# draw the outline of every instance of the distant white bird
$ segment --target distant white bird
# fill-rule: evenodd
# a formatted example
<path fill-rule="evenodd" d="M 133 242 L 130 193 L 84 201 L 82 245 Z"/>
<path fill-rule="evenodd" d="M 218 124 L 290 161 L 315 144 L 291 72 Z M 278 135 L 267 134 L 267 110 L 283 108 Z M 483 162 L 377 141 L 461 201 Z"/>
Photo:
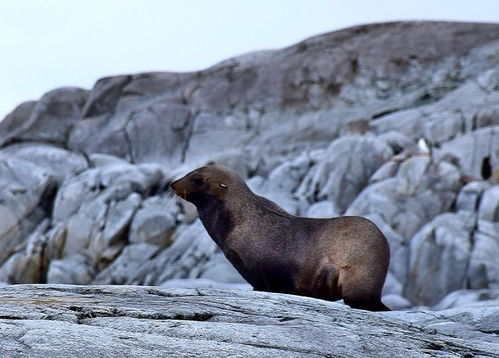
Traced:
<path fill-rule="evenodd" d="M 419 139 L 417 144 L 420 151 L 422 153 L 430 154 L 431 152 L 431 150 L 429 145 L 427 141 L 423 137 Z"/>
<path fill-rule="evenodd" d="M 430 160 L 430 162 L 433 162 L 433 147 L 430 141 L 427 140 L 423 137 L 421 137 L 418 141 L 417 146 L 420 154 L 427 155 L 429 156 Z"/>

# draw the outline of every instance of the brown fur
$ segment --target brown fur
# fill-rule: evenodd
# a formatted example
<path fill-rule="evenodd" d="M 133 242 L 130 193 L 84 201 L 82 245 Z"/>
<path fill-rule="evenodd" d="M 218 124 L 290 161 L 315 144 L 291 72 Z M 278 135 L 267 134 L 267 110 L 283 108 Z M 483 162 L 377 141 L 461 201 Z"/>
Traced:
<path fill-rule="evenodd" d="M 372 222 L 362 217 L 350 216 L 327 219 L 316 219 L 292 216 L 274 203 L 253 193 L 238 174 L 230 169 L 218 166 L 208 166 L 197 169 L 170 185 L 176 194 L 196 205 L 201 220 L 208 232 L 229 260 L 247 281 L 257 290 L 295 294 L 330 300 L 342 299 L 352 307 L 376 311 L 389 309 L 381 302 L 381 292 L 387 273 L 389 261 L 389 248 L 385 237 Z"/>

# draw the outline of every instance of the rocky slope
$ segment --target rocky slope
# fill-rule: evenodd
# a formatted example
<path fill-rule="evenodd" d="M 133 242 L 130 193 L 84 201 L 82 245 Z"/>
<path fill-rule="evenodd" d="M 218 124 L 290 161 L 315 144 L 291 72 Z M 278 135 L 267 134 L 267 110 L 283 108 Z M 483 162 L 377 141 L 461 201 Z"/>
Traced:
<path fill-rule="evenodd" d="M 91 356 L 122 357 L 195 357 L 407 357 L 493 357 L 499 355 L 498 320 L 499 308 L 461 311 L 449 310 L 433 314 L 421 312 L 407 313 L 374 313 L 351 309 L 339 304 L 295 296 L 277 294 L 203 289 L 165 289 L 143 286 L 108 286 L 21 285 L 0 288 L 0 357 L 87 357 Z"/>
<path fill-rule="evenodd" d="M 384 291 L 387 304 L 394 308 L 422 305 L 447 308 L 489 298 L 499 287 L 499 63 L 499 24 L 411 22 L 361 26 L 318 36 L 284 49 L 254 53 L 227 60 L 209 69 L 193 73 L 150 73 L 103 78 L 89 91 L 76 88 L 60 88 L 46 94 L 38 101 L 22 103 L 0 123 L 0 281 L 15 283 L 126 284 L 201 287 L 249 288 L 231 267 L 202 228 L 192 207 L 167 195 L 166 187 L 170 179 L 210 160 L 234 167 L 246 178 L 255 191 L 275 201 L 294 214 L 311 216 L 362 215 L 374 220 L 389 239 L 392 253 L 390 272 Z M 423 137 L 430 145 L 429 150 L 416 144 Z"/>

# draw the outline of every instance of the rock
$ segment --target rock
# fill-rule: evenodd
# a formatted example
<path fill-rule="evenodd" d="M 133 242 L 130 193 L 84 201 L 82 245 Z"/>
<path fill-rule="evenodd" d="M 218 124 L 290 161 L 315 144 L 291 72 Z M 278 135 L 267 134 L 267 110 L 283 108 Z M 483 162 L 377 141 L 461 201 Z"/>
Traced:
<path fill-rule="evenodd" d="M 0 120 L 0 146 L 8 145 L 12 140 L 15 134 L 19 133 L 24 124 L 27 122 L 37 102 L 35 101 L 28 101 L 20 104 L 9 114 L 2 120 Z"/>
<path fill-rule="evenodd" d="M 482 220 L 478 220 L 475 231 L 473 234 L 473 246 L 471 252 L 468 270 L 468 287 L 476 289 L 487 288 L 499 288 L 499 262 L 497 258 L 499 254 L 499 222 L 494 223 Z"/>
<path fill-rule="evenodd" d="M 108 77 L 98 80 L 91 92 L 83 110 L 83 117 L 93 117 L 115 111 L 116 106 L 122 93 L 123 88 L 130 83 L 132 77 L 128 75 L 124 75 L 122 76 Z"/>
<path fill-rule="evenodd" d="M 124 284 L 129 281 L 131 277 L 135 276 L 142 267 L 148 264 L 151 259 L 157 254 L 160 249 L 157 245 L 156 245 L 143 242 L 127 245 L 115 260 L 98 274 L 92 282 L 96 284 Z"/>
<path fill-rule="evenodd" d="M 186 152 L 186 147 L 185 143 L 193 129 L 191 110 L 188 106 L 181 104 L 173 103 L 161 99 L 135 111 L 130 114 L 125 125 L 126 137 L 129 142 L 130 151 L 129 155 L 132 162 L 144 163 L 145 162 L 158 162 L 167 165 L 170 163 L 179 163 L 185 159 Z M 162 153 L 163 157 L 159 161 L 158 153 Z"/>
<path fill-rule="evenodd" d="M 241 56 L 223 62 L 207 70 L 192 74 L 154 73 L 111 77 L 100 80 L 91 92 L 83 112 L 84 119 L 78 123 L 71 134 L 70 148 L 90 154 L 96 152 L 113 154 L 138 162 L 146 160 L 174 164 L 180 159 L 190 161 L 210 159 L 207 153 L 214 155 L 235 150 L 242 150 L 248 143 L 267 144 L 266 152 L 281 151 L 271 144 L 280 138 L 280 147 L 297 150 L 312 143 L 328 143 L 351 123 L 373 118 L 380 121 L 385 114 L 438 101 L 470 77 L 481 75 L 495 65 L 487 56 L 474 54 L 473 50 L 484 47 L 492 48 L 496 32 L 494 25 L 430 23 L 413 22 L 382 24 L 352 28 L 310 39 L 285 49 Z M 487 94 L 477 85 L 470 89 L 454 95 L 471 100 L 474 107 L 493 103 L 493 98 L 486 102 L 475 100 Z M 430 131 L 442 133 L 449 127 L 458 128 L 452 121 L 438 121 L 438 114 L 431 122 Z M 451 98 L 434 110 L 446 114 L 452 119 L 458 117 L 450 108 L 456 104 Z M 290 125 L 286 114 L 301 113 L 297 117 L 296 125 Z M 185 130 L 176 125 L 177 131 L 170 129 L 170 121 L 185 124 Z M 422 137 L 421 128 L 415 126 L 410 136 Z M 433 45 L 420 46 L 421 42 Z M 463 42 L 463 33 L 468 34 Z M 156 138 L 148 142 L 146 138 Z"/>
<path fill-rule="evenodd" d="M 309 170 L 310 160 L 309 156 L 305 153 L 292 160 L 283 163 L 270 172 L 267 180 L 264 180 L 258 185 L 254 182 L 251 189 L 258 195 L 264 196 L 280 205 L 287 211 L 292 214 L 297 214 L 299 211 L 299 201 L 293 196 L 299 185 L 301 180 Z"/>
<path fill-rule="evenodd" d="M 480 205 L 478 209 L 478 217 L 483 220 L 494 222 L 499 222 L 499 185 L 494 185 L 483 192 L 482 197 L 480 201 Z"/>
<path fill-rule="evenodd" d="M 15 158 L 11 158 L 5 154 L 0 153 L 0 186 L 2 189 L 0 192 L 0 242 L 2 246 L 2 250 L 0 250 L 0 264 L 2 264 L 10 255 L 14 253 L 17 246 L 23 244 L 29 235 L 48 214 L 49 207 L 45 201 L 53 195 L 53 191 L 56 184 L 55 178 L 50 175 L 50 172 L 35 164 L 26 160 Z"/>
<path fill-rule="evenodd" d="M 477 210 L 481 199 L 484 191 L 491 185 L 487 182 L 481 181 L 472 181 L 463 187 L 459 193 L 456 204 L 456 211 L 465 210 L 473 212 Z"/>
<path fill-rule="evenodd" d="M 383 295 L 382 301 L 383 301 L 385 305 L 391 309 L 392 311 L 405 310 L 406 310 L 412 307 L 412 305 L 410 301 L 399 295 L 395 294 L 390 294 L 386 295 Z"/>
<path fill-rule="evenodd" d="M 242 285 L 246 288 L 248 284 L 249 285 L 229 261 L 225 258 L 224 254 L 220 251 L 215 253 L 209 260 L 209 261 L 204 264 L 202 272 L 199 275 L 200 279 L 207 280 L 220 284 L 219 288 L 228 288 L 231 286 L 222 286 L 225 285 Z"/>
<path fill-rule="evenodd" d="M 26 247 L 9 257 L 5 263 L 0 269 L 0 279 L 3 281 L 14 284 L 15 283 L 44 283 L 44 277 L 43 277 L 48 261 L 44 254 L 45 239 L 43 235 L 47 229 L 49 224 L 48 220 L 43 220 L 28 238 Z"/>
<path fill-rule="evenodd" d="M 101 231 L 102 235 L 98 235 L 96 239 L 92 241 L 88 248 L 100 254 L 100 259 L 111 262 L 119 252 L 127 240 L 127 230 L 132 218 L 141 202 L 141 198 L 139 194 L 135 193 L 131 193 L 126 199 L 118 201 L 112 201 L 108 206 L 105 225 Z"/>
<path fill-rule="evenodd" d="M 201 288 L 209 288 L 222 289 L 229 290 L 227 289 L 236 290 L 243 290 L 250 291 L 254 289 L 250 284 L 246 283 L 228 283 L 216 281 L 209 279 L 203 278 L 201 279 L 174 279 L 163 282 L 160 286 L 166 288 L 182 288 L 186 289 Z"/>
<path fill-rule="evenodd" d="M 499 289 L 485 289 L 477 290 L 463 289 L 454 291 L 445 296 L 438 304 L 432 308 L 436 310 L 445 310 L 450 308 L 479 307 L 497 307 L 499 304 Z"/>
<path fill-rule="evenodd" d="M 498 139 L 499 133 L 498 119 L 494 121 L 495 126 L 478 129 L 470 133 L 455 138 L 443 144 L 441 150 L 441 155 L 446 154 L 450 154 L 458 158 L 460 169 L 464 174 L 476 178 L 480 178 L 482 162 L 484 157 L 491 154 L 493 155 L 492 163 L 494 163 L 493 167 L 493 171 L 499 170 L 499 162 L 498 155 L 493 153 L 499 153 L 499 141 Z"/>
<path fill-rule="evenodd" d="M 164 197 L 151 197 L 142 202 L 140 209 L 136 213 L 130 226 L 129 241 L 133 243 L 145 242 L 163 247 L 168 246 L 171 242 L 171 236 L 176 226 L 175 215 L 176 217 L 177 209 L 174 199 L 162 196 Z"/>
<path fill-rule="evenodd" d="M 173 240 L 173 244 L 158 254 L 125 282 L 128 284 L 134 284 L 157 285 L 169 280 L 179 278 L 198 278 L 203 271 L 204 266 L 215 254 L 218 250 L 217 246 L 209 236 L 198 219 L 191 225 L 177 229 Z"/>
<path fill-rule="evenodd" d="M 47 283 L 66 283 L 89 284 L 95 276 L 97 268 L 97 263 L 96 254 L 88 250 L 82 250 L 77 253 L 66 257 L 60 260 L 51 260 L 47 275 Z"/>
<path fill-rule="evenodd" d="M 378 355 L 394 357 L 415 357 L 445 355 L 451 357 L 466 356 L 494 356 L 499 354 L 499 342 L 493 333 L 494 321 L 487 322 L 473 311 L 448 312 L 443 314 L 392 312 L 377 314 L 351 309 L 339 304 L 303 297 L 246 291 L 225 291 L 206 289 L 174 289 L 130 286 L 74 286 L 56 285 L 44 286 L 29 285 L 25 286 L 7 286 L 0 289 L 0 298 L 3 303 L 0 307 L 0 355 L 47 356 L 119 356 L 128 351 L 136 357 L 174 355 L 178 357 L 197 356 L 221 357 L 230 356 L 261 357 L 296 357 L 344 356 L 355 357 Z M 452 320 L 457 323 L 467 318 L 466 329 L 453 329 L 452 335 L 437 324 Z"/>
<path fill-rule="evenodd" d="M 390 278 L 390 274 L 393 275 L 393 279 L 397 282 L 397 289 L 388 291 L 388 292 L 393 293 L 402 294 L 402 287 L 406 284 L 407 276 L 409 257 L 408 259 L 409 251 L 409 241 L 395 231 L 385 222 L 381 216 L 374 214 L 365 216 L 370 220 L 375 223 L 385 236 L 387 238 L 390 248 L 390 258 L 389 275 L 387 279 Z"/>
<path fill-rule="evenodd" d="M 334 217 L 339 216 L 339 212 L 332 202 L 326 200 L 313 203 L 309 208 L 306 215 L 307 217 L 316 218 L 330 218 Z"/>
<path fill-rule="evenodd" d="M 433 311 L 425 311 L 401 312 L 394 311 L 384 314 L 389 317 L 399 319 L 413 324 L 420 325 L 439 333 L 461 338 L 466 341 L 470 341 L 479 340 L 485 345 L 492 343 L 493 345 L 498 339 L 496 333 L 498 328 L 498 324 L 496 318 L 499 311 L 498 307 L 469 307 L 465 308 L 450 309 L 437 312 Z M 476 356 L 489 356 L 484 352 L 479 352 Z M 463 352 L 459 352 L 460 356 L 467 355 Z"/>
<path fill-rule="evenodd" d="M 435 145 L 451 140 L 456 137 L 481 127 L 486 127 L 495 123 L 496 112 L 499 108 L 497 104 L 497 94 L 489 95 L 473 81 L 469 81 L 458 87 L 451 86 L 445 89 L 446 94 L 441 98 L 435 98 L 430 104 L 392 113 L 375 120 L 372 126 L 376 133 L 384 133 L 390 131 L 397 131 L 413 139 L 425 138 Z M 432 90 L 443 90 L 437 87 L 429 90 L 429 96 L 436 96 L 430 94 Z M 483 112 L 483 107 L 487 108 L 488 113 Z"/>
<path fill-rule="evenodd" d="M 452 164 L 445 162 L 432 162 L 428 156 L 412 156 L 402 162 L 397 169 L 396 175 L 383 180 L 381 178 L 387 175 L 373 174 L 379 179 L 369 186 L 357 196 L 346 212 L 347 215 L 359 215 L 364 216 L 377 214 L 398 233 L 408 240 L 426 223 L 437 215 L 450 209 L 454 201 L 460 186 L 460 173 Z"/>
<path fill-rule="evenodd" d="M 6 117 L 7 122 L 0 127 L 0 132 L 3 132 L 3 141 L 0 137 L 0 146 L 15 141 L 37 141 L 55 144 L 65 146 L 70 133 L 73 127 L 81 118 L 82 109 L 88 95 L 88 91 L 78 88 L 60 88 L 47 93 L 35 104 L 31 102 L 17 109 L 15 115 Z M 2 129 L 6 127 L 7 133 Z M 29 116 L 25 115 L 29 112 Z"/>
<path fill-rule="evenodd" d="M 113 260 L 128 240 L 128 228 L 142 200 L 142 195 L 146 195 L 155 186 L 162 185 L 163 176 L 160 170 L 154 167 L 129 165 L 112 163 L 99 168 L 92 168 L 69 180 L 65 181 L 59 190 L 55 201 L 53 215 L 55 221 L 65 223 L 66 229 L 66 237 L 64 245 L 63 256 L 73 255 L 83 249 L 89 248 L 98 254 L 99 259 L 107 261 Z"/>
<path fill-rule="evenodd" d="M 433 305 L 437 303 L 446 295 L 455 290 L 465 288 L 467 271 L 469 263 L 472 244 L 471 237 L 474 225 L 474 219 L 472 214 L 463 211 L 455 214 L 445 213 L 438 216 L 430 223 L 425 226 L 411 239 L 409 272 L 404 294 L 412 303 L 417 304 Z"/>
<path fill-rule="evenodd" d="M 367 184 L 370 177 L 392 154 L 390 147 L 384 142 L 372 136 L 346 136 L 333 142 L 324 154 L 323 159 L 308 172 L 296 193 L 312 201 L 329 199 L 342 213 Z"/>
<path fill-rule="evenodd" d="M 88 167 L 86 159 L 82 156 L 49 144 L 35 143 L 17 143 L 9 146 L 0 150 L 0 155 L 11 158 L 17 158 L 23 160 L 29 161 L 49 172 L 51 176 L 55 178 L 60 185 L 65 178 L 77 175 Z"/>
<path fill-rule="evenodd" d="M 399 296 L 401 296 L 403 292 L 403 286 L 390 270 L 388 273 L 383 287 L 383 292 L 382 290 L 383 295 L 389 295 L 393 294 Z"/>

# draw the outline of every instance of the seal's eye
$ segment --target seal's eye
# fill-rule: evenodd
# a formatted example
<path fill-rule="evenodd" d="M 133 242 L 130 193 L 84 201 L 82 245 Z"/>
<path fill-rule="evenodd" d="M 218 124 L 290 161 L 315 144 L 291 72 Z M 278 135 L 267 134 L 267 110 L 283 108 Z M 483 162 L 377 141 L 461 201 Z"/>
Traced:
<path fill-rule="evenodd" d="M 204 179 L 201 175 L 197 174 L 193 174 L 191 177 L 191 181 L 196 185 L 202 185 L 204 183 Z"/>
<path fill-rule="evenodd" d="M 226 189 L 227 187 L 228 186 L 224 183 L 219 183 L 219 186 Z"/>

